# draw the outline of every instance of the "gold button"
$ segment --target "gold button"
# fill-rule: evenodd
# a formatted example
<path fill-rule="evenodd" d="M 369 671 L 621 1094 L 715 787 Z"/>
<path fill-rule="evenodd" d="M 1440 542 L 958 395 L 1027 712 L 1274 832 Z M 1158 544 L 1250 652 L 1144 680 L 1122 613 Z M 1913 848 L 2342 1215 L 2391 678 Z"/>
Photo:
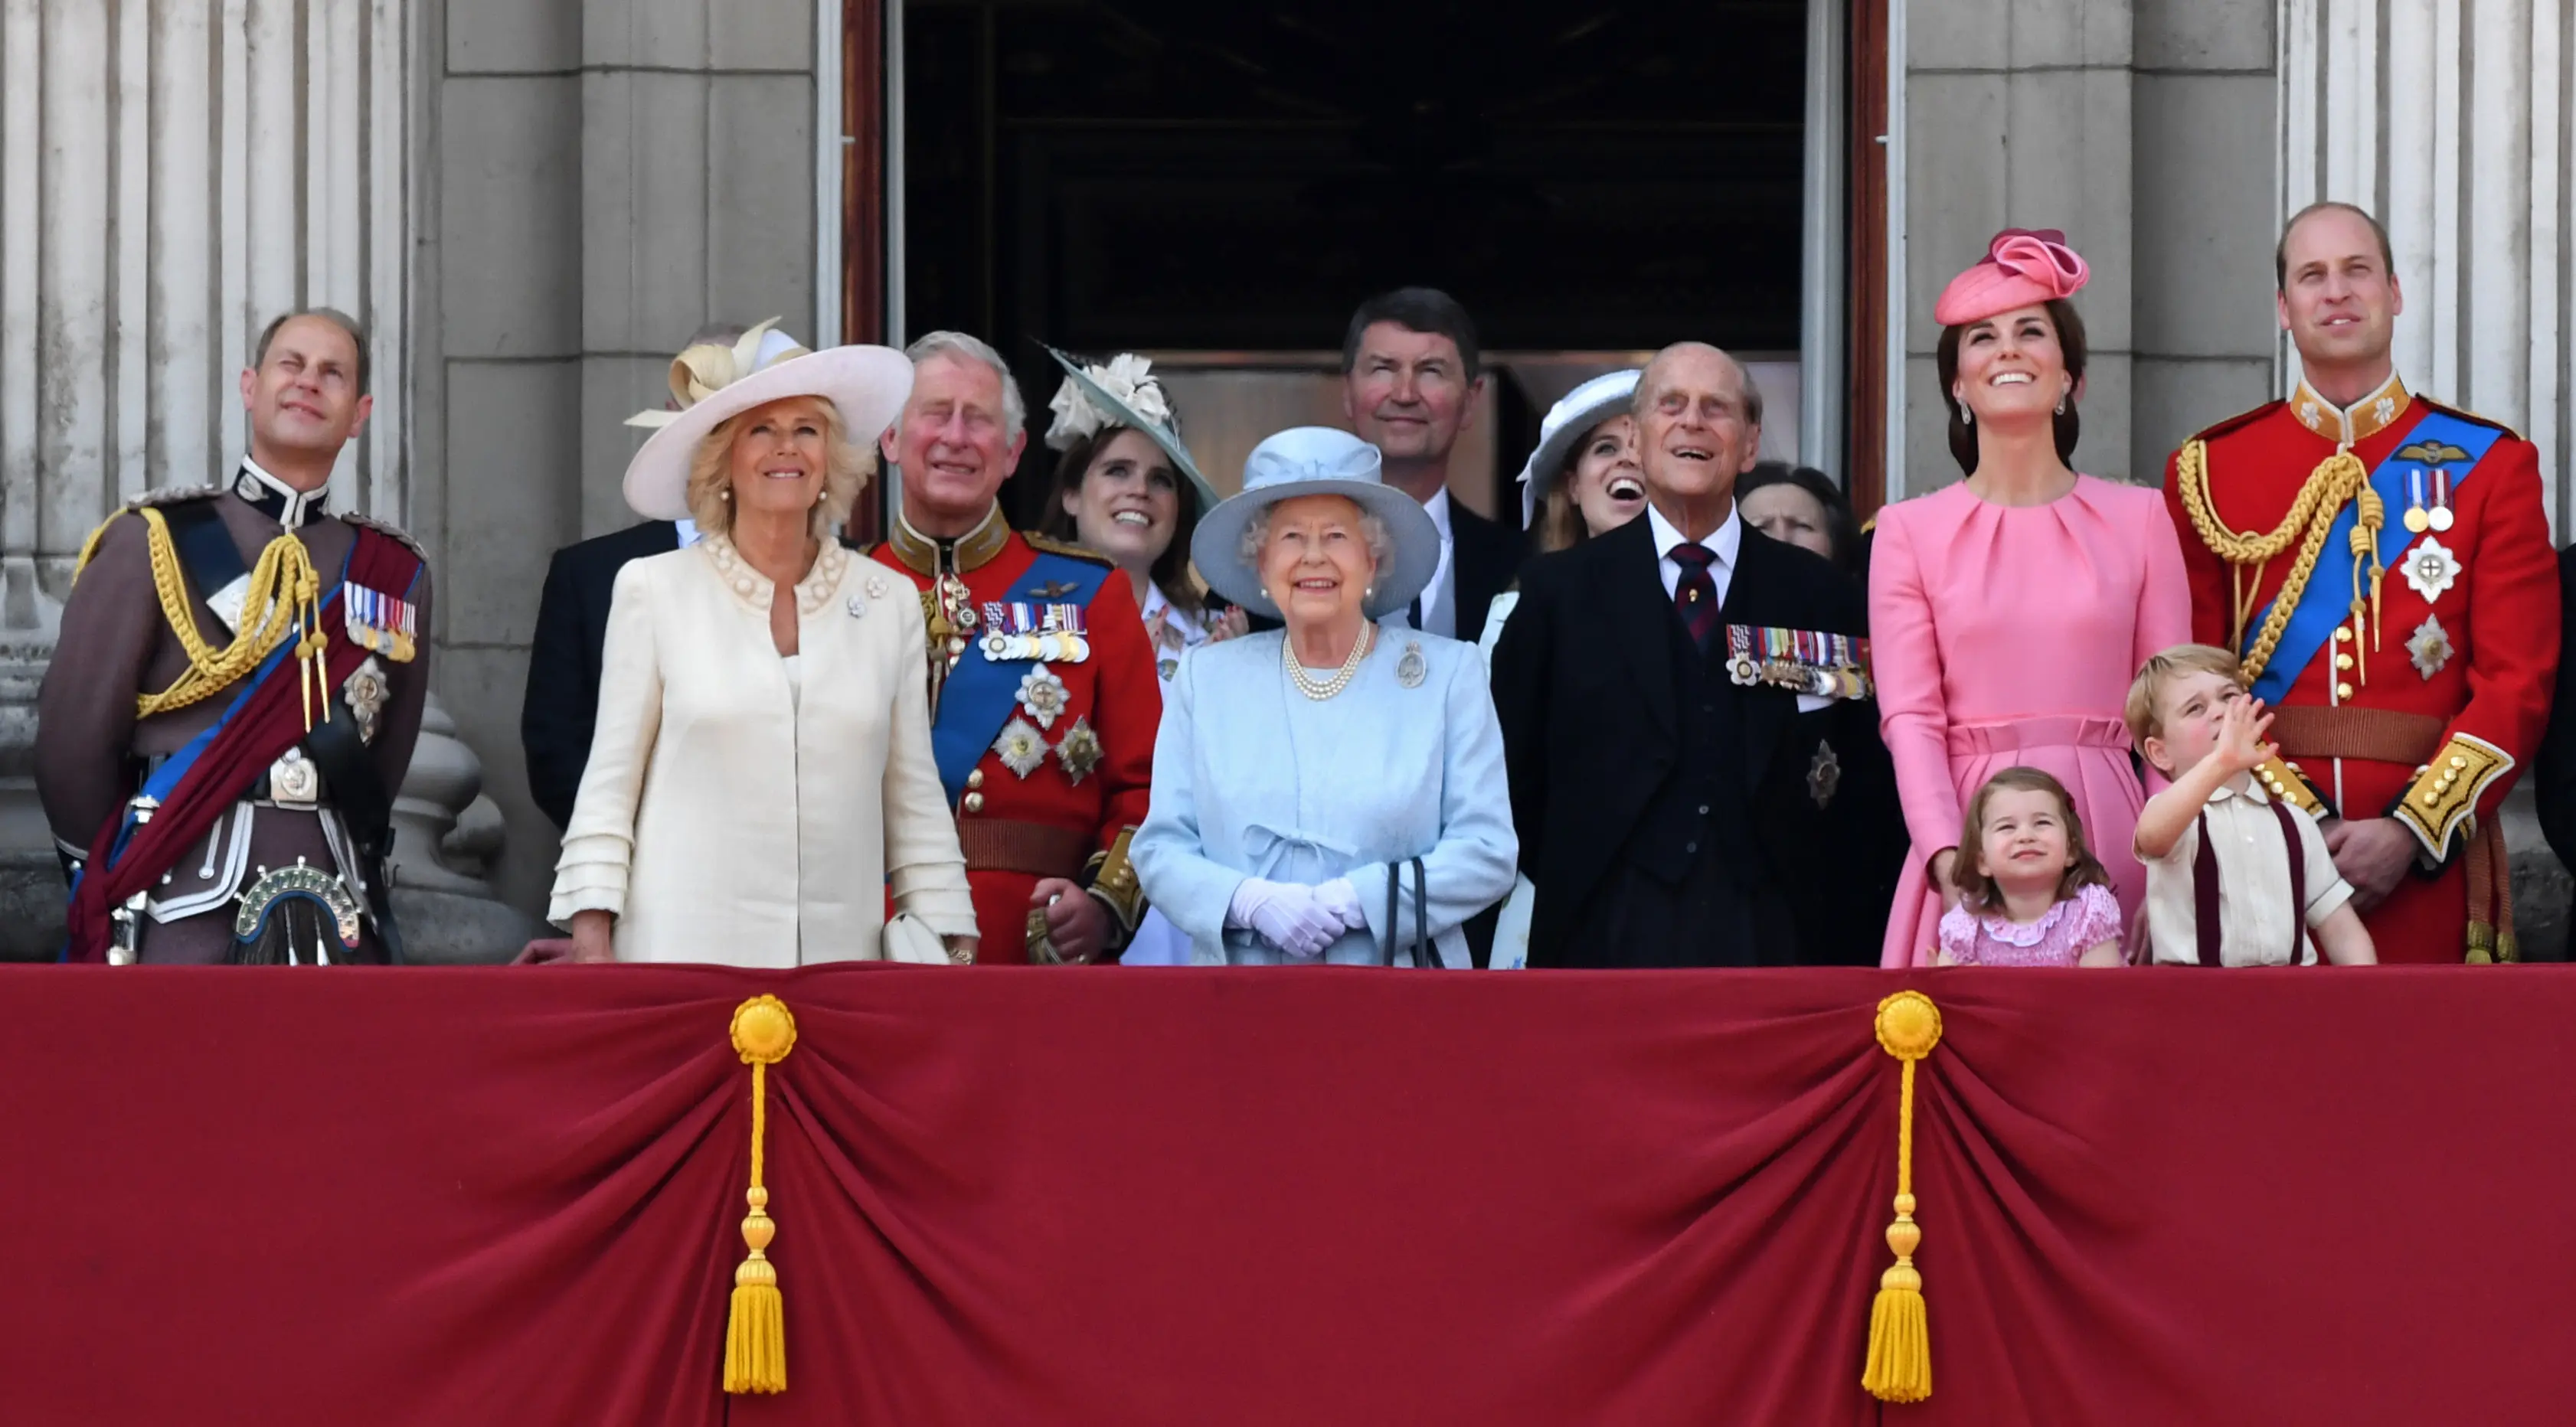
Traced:
<path fill-rule="evenodd" d="M 2339 643 L 2349 642 L 2353 636 L 2349 626 L 2340 625 L 2335 628 L 2335 640 Z"/>
<path fill-rule="evenodd" d="M 984 776 L 980 768 L 971 771 L 965 785 L 970 789 L 979 789 L 983 784 Z"/>
<path fill-rule="evenodd" d="M 963 810 L 968 813 L 980 812 L 984 804 L 984 799 L 980 793 L 969 792 L 963 800 Z"/>
<path fill-rule="evenodd" d="M 2354 659 L 2350 654 L 2338 653 L 2335 657 L 2335 666 L 2339 671 L 2352 669 L 2354 665 Z"/>
<path fill-rule="evenodd" d="M 2468 765 L 2468 761 L 2464 755 L 2454 755 L 2449 761 L 2452 769 L 2465 769 Z"/>
<path fill-rule="evenodd" d="M 2337 699 L 2342 700 L 2350 700 L 2354 694 L 2353 686 L 2348 682 L 2341 682 L 2336 687 Z"/>
<path fill-rule="evenodd" d="M 2438 798 L 2436 792 L 2428 791 L 2422 795 L 2421 801 L 2424 805 L 2429 807 L 2437 804 Z"/>

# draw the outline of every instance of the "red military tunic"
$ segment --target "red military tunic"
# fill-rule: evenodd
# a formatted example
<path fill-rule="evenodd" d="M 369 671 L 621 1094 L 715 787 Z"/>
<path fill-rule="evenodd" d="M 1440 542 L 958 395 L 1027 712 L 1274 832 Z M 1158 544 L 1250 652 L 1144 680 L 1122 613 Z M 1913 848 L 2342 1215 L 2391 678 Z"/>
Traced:
<path fill-rule="evenodd" d="M 1162 699 L 1154 659 L 1130 585 L 1113 567 L 1083 607 L 1084 655 L 999 660 L 1025 676 L 1051 670 L 1062 701 L 1040 676 L 1019 699 L 977 704 L 945 697 L 948 671 L 984 655 L 979 643 L 990 631 L 989 606 L 1036 608 L 1063 597 L 1044 581 L 1025 581 L 1042 552 L 1099 566 L 1108 562 L 1089 551 L 1009 530 L 996 506 L 973 532 L 950 543 L 923 536 L 898 516 L 892 538 L 871 550 L 873 558 L 913 579 L 932 629 L 934 746 L 967 737 L 981 754 L 951 793 L 977 915 L 980 963 L 1026 963 L 1034 886 L 1043 877 L 1067 877 L 1085 884 L 1110 912 L 1110 956 L 1122 947 L 1144 910 L 1126 842 L 1145 817 Z M 934 590 L 943 562 L 957 583 L 947 610 L 934 610 Z M 941 614 L 973 611 L 943 624 Z"/>
<path fill-rule="evenodd" d="M 2285 767 L 2266 768 L 2265 781 L 2322 816 L 2396 817 L 2422 844 L 2418 870 L 2438 865 L 2438 875 L 2410 875 L 2365 918 L 2383 962 L 2453 963 L 2512 951 L 2493 944 L 2510 874 L 2489 820 L 2536 747 L 2547 717 L 2560 641 L 2560 609 L 2535 447 L 2494 424 L 2410 395 L 2393 375 L 2381 389 L 2341 412 L 2309 388 L 2203 431 L 2170 462 L 2166 490 L 2192 586 L 2195 639 L 2248 654 L 2262 646 L 2267 612 L 2282 592 L 2303 545 L 2297 532 L 2270 559 L 2251 559 L 2247 542 L 2279 530 L 2312 480 L 2321 488 L 2316 523 L 2350 507 L 2362 521 L 2368 504 L 2327 494 L 2336 483 L 2328 463 L 2343 445 L 2373 474 L 2397 453 L 2401 473 L 2447 458 L 2422 423 L 2438 416 L 2494 443 L 2448 485 L 2449 521 L 2433 515 L 2442 483 L 2403 479 L 2378 515 L 2377 555 L 2385 570 L 2373 615 L 2366 557 L 2357 580 L 2351 535 L 2337 531 L 2312 564 L 2311 585 L 2341 620 L 2274 698 Z M 2362 745 L 2406 757 L 2330 756 Z M 2275 642 L 2287 676 L 2295 640 Z M 2410 529 L 2409 509 L 2422 508 L 2423 531 Z"/>

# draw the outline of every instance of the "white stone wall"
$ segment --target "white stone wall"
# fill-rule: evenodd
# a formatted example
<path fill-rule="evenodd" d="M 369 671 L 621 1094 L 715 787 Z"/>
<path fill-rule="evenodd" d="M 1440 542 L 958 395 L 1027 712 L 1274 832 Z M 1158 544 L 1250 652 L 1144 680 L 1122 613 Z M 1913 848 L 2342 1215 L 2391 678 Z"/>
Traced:
<path fill-rule="evenodd" d="M 2356 203 L 2379 215 L 2389 230 L 2407 306 L 2396 329 L 2398 367 L 2410 385 L 2515 427 L 2540 445 L 2550 507 L 2561 539 L 2568 535 L 2571 447 L 2570 376 L 2572 236 L 2568 216 L 2576 92 L 2569 65 L 2576 52 L 2576 3 L 2551 0 L 2281 0 L 2278 215 L 2328 197 Z M 2282 360 L 2294 372 L 2296 356 L 2283 345 Z"/>
<path fill-rule="evenodd" d="M 375 417 L 334 476 L 337 500 L 397 521 L 407 518 L 407 267 L 411 239 L 410 8 L 406 0 L 6 0 L 0 7 L 0 629 L 43 632 L 51 626 L 81 541 L 118 502 L 147 489 L 212 481 L 243 446 L 237 378 L 266 319 L 293 305 L 342 307 L 370 328 Z"/>

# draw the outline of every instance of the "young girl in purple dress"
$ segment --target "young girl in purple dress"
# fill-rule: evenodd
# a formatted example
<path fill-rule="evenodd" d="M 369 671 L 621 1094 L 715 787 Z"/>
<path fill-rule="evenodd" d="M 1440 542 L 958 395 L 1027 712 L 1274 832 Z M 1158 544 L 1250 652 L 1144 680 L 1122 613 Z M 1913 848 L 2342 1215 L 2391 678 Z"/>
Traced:
<path fill-rule="evenodd" d="M 1966 851 L 1955 874 L 1962 896 L 1939 920 L 1936 964 L 2002 966 L 2120 966 L 2123 917 L 2104 866 L 2085 846 L 2081 822 L 2063 785 L 2046 771 L 2019 766 L 2003 769 L 1987 781 L 1970 800 L 1958 846 Z"/>

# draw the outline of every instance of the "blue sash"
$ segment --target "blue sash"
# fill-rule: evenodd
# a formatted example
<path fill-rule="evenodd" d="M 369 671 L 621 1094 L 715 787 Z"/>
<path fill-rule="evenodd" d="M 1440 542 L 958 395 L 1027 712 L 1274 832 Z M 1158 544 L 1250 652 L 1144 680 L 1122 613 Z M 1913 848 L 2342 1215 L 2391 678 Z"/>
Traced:
<path fill-rule="evenodd" d="M 2357 523 L 2356 502 L 2347 502 L 2335 515 L 2317 564 L 2268 662 L 2250 692 L 2270 705 L 2279 703 L 2302 672 L 2348 616 L 2356 597 L 2367 597 L 2366 574 L 2357 581 L 2350 554 L 2350 536 Z M 2503 433 L 2497 429 L 2426 407 L 2421 417 L 2368 477 L 2389 515 L 2381 536 L 2384 564 L 2393 573 L 2403 564 L 2403 552 L 2418 539 L 2398 522 L 2409 506 L 2407 474 L 2421 469 L 2429 485 L 2434 470 L 2447 471 L 2455 498 L 2471 471 Z M 2244 632 L 2247 650 L 2270 613 L 2268 604 Z M 2442 461 L 2426 460 L 2419 448 L 2428 445 L 2447 447 Z M 2398 548 L 2392 552 L 2386 544 L 2394 535 Z"/>
<path fill-rule="evenodd" d="M 950 804 L 954 806 L 963 794 L 967 777 L 990 748 L 1019 700 L 1019 683 L 1035 660 L 994 660 L 986 656 L 982 638 L 972 638 L 943 685 L 932 735 L 935 760 Z M 1089 605 L 1112 569 L 1106 565 L 1040 551 L 1006 601 Z"/>

